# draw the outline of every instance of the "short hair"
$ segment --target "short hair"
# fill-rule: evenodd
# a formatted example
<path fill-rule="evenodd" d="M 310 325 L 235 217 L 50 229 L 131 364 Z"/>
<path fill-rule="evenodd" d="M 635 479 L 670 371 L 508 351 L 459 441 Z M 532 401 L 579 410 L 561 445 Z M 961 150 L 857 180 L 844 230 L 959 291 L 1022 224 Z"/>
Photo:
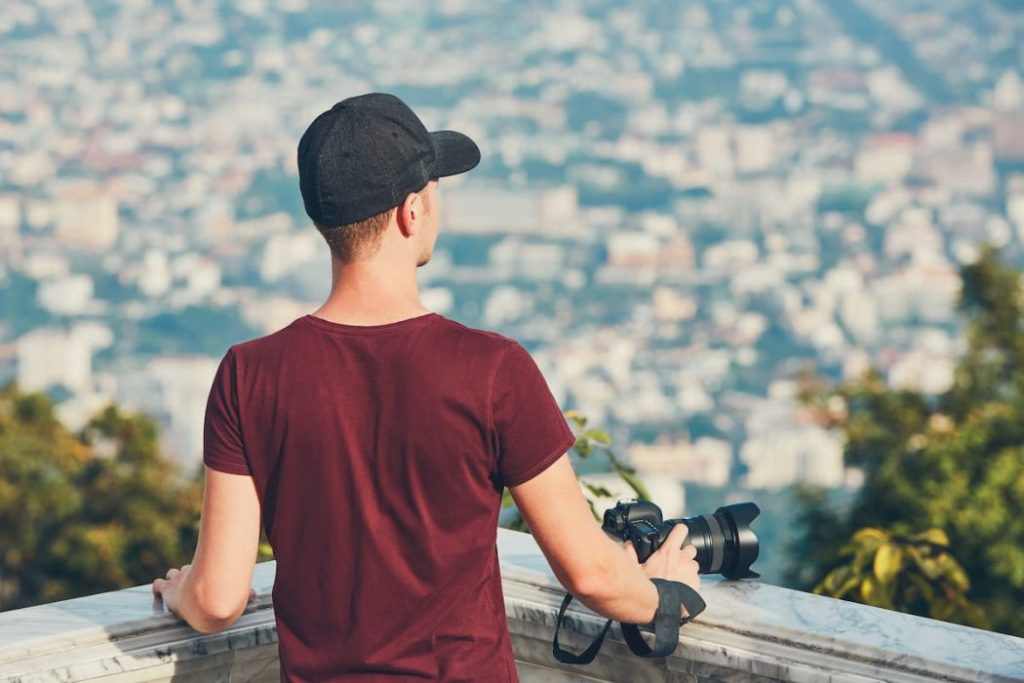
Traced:
<path fill-rule="evenodd" d="M 323 226 L 315 222 L 314 224 L 327 243 L 334 257 L 344 263 L 349 263 L 355 260 L 372 256 L 380 247 L 384 232 L 397 210 L 396 206 L 363 220 L 337 226 Z M 416 192 L 422 199 L 427 211 L 431 210 L 425 187 Z"/>
<path fill-rule="evenodd" d="M 383 234 L 396 210 L 396 206 L 363 220 L 337 226 L 327 227 L 313 222 L 327 243 L 334 257 L 344 263 L 349 263 L 363 257 L 372 256 L 379 248 Z"/>

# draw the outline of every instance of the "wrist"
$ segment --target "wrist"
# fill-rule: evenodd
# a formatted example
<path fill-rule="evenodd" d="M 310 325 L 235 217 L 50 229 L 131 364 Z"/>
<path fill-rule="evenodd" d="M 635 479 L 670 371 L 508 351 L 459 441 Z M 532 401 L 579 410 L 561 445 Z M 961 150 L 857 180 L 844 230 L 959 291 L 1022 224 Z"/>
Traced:
<path fill-rule="evenodd" d="M 644 614 L 647 615 L 641 623 L 648 625 L 653 625 L 657 615 L 657 611 L 659 606 L 661 597 L 656 583 L 652 580 L 648 580 L 645 590 Z"/>
<path fill-rule="evenodd" d="M 658 609 L 652 622 L 652 626 L 656 620 L 670 616 L 677 617 L 681 624 L 685 622 L 682 614 L 685 609 L 680 597 L 680 591 L 685 590 L 685 586 L 682 582 L 652 577 L 651 581 L 655 585 L 659 600 Z"/>

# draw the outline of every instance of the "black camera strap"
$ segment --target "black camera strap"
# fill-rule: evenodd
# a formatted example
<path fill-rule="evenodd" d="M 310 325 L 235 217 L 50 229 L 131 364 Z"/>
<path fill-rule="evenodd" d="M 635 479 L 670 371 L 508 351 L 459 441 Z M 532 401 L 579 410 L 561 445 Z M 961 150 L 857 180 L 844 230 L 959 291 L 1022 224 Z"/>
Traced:
<path fill-rule="evenodd" d="M 599 636 L 579 655 L 560 648 L 558 640 L 558 634 L 564 614 L 574 595 L 568 592 L 563 600 L 558 614 L 553 641 L 553 654 L 557 661 L 568 664 L 588 664 L 594 659 L 613 621 L 608 620 Z"/>
<path fill-rule="evenodd" d="M 684 583 L 654 578 L 650 579 L 658 588 L 659 602 L 653 623 L 655 634 L 654 648 L 650 648 L 643 639 L 637 624 L 620 623 L 624 639 L 631 651 L 639 657 L 663 657 L 673 653 L 678 642 L 679 628 L 704 610 L 707 604 L 694 589 Z M 599 636 L 579 655 L 560 648 L 558 641 L 558 634 L 564 614 L 573 597 L 567 592 L 559 610 L 553 642 L 553 654 L 557 661 L 569 664 L 588 664 L 595 658 L 613 621 L 608 620 Z M 681 620 L 679 616 L 682 605 L 686 607 L 689 616 Z"/>
<path fill-rule="evenodd" d="M 641 657 L 663 657 L 673 653 L 677 645 L 680 627 L 702 612 L 707 604 L 694 589 L 684 583 L 656 578 L 651 578 L 658 588 L 659 596 L 659 604 L 653 624 L 655 632 L 654 648 L 650 648 L 643 639 L 637 624 L 620 624 L 624 639 L 632 652 Z M 688 614 L 687 618 L 680 618 L 680 606 L 685 606 Z"/>

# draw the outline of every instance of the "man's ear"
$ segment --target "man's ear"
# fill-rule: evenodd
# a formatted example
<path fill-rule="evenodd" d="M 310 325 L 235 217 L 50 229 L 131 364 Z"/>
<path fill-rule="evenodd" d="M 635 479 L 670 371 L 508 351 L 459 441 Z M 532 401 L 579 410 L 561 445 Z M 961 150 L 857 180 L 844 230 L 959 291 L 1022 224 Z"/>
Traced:
<path fill-rule="evenodd" d="M 421 217 L 423 213 L 423 206 L 422 201 L 418 194 L 414 193 L 409 193 L 397 208 L 396 213 L 396 219 L 399 227 L 403 234 L 409 236 L 415 233 L 418 221 Z"/>

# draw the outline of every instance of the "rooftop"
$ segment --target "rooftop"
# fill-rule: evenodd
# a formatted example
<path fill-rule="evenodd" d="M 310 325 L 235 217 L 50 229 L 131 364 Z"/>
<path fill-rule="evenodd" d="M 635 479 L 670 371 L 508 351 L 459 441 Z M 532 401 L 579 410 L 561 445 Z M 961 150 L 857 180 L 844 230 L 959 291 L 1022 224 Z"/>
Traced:
<path fill-rule="evenodd" d="M 542 682 L 597 681 L 826 680 L 835 682 L 898 681 L 1024 681 L 1024 639 L 955 625 L 749 581 L 727 581 L 718 576 L 702 577 L 702 593 L 709 605 L 702 616 L 681 629 L 679 646 L 672 657 L 647 660 L 635 657 L 627 649 L 616 626 L 610 632 L 596 661 L 586 666 L 561 665 L 552 658 L 551 641 L 557 609 L 564 594 L 531 535 L 499 529 L 498 544 L 509 628 L 522 680 Z M 259 596 L 233 626 L 222 632 L 203 636 L 155 603 L 150 584 L 0 613 L 0 680 L 19 682 L 101 680 L 109 683 L 181 679 L 278 682 L 277 639 L 271 598 L 276 562 L 258 563 L 252 584 Z M 566 649 L 580 653 L 604 624 L 602 619 L 575 600 L 559 640 Z"/>

